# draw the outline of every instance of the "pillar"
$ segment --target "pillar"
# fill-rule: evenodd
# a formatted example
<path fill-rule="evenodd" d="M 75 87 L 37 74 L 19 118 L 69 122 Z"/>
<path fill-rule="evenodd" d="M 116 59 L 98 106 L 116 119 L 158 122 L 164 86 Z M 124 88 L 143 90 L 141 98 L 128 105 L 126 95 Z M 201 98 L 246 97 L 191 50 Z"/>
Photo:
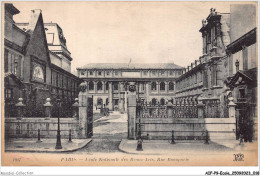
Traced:
<path fill-rule="evenodd" d="M 197 106 L 198 110 L 198 118 L 204 118 L 204 106 L 206 105 L 204 105 L 201 97 L 198 97 L 198 102 Z"/>
<path fill-rule="evenodd" d="M 146 84 L 146 99 L 147 103 L 149 100 L 150 88 L 150 84 L 152 83 L 148 82 Z"/>
<path fill-rule="evenodd" d="M 157 86 L 157 93 L 159 93 L 160 89 L 160 82 L 158 81 L 156 82 Z"/>
<path fill-rule="evenodd" d="M 106 83 L 105 81 L 102 81 L 102 87 L 103 93 L 105 93 Z M 103 101 L 103 103 L 104 103 L 104 102 Z"/>
<path fill-rule="evenodd" d="M 136 97 L 136 87 L 134 83 L 132 82 L 130 82 L 129 88 L 129 92 L 127 96 L 128 98 L 128 139 L 136 139 Z"/>
<path fill-rule="evenodd" d="M 165 83 L 165 92 L 168 93 L 169 89 L 169 82 L 167 80 Z"/>
<path fill-rule="evenodd" d="M 170 100 L 168 100 L 167 107 L 167 116 L 168 118 L 172 118 L 173 116 L 173 105 Z"/>
<path fill-rule="evenodd" d="M 45 116 L 46 116 L 45 120 L 50 120 L 51 114 L 51 110 L 52 104 L 50 103 L 51 99 L 49 97 L 48 99 L 47 97 L 46 102 L 43 106 L 45 107 Z"/>
<path fill-rule="evenodd" d="M 109 95 L 109 102 L 108 107 L 111 112 L 113 109 L 113 95 L 112 86 L 112 82 L 109 82 L 109 91 L 108 89 Z"/>
<path fill-rule="evenodd" d="M 83 139 L 88 137 L 87 136 L 86 134 L 87 132 L 87 128 L 86 130 L 87 126 L 87 92 L 84 92 L 80 91 L 79 94 L 79 123 L 79 138 Z"/>
<path fill-rule="evenodd" d="M 233 102 L 234 98 L 232 97 L 230 97 L 228 98 L 229 102 L 228 106 L 229 108 L 229 118 L 235 118 L 235 108 L 236 104 Z"/>
<path fill-rule="evenodd" d="M 94 92 L 97 93 L 97 83 L 98 82 L 94 81 Z"/>
<path fill-rule="evenodd" d="M 120 81 L 118 84 L 119 85 L 118 88 L 119 104 L 118 103 L 119 107 L 119 111 L 120 113 L 124 113 L 123 104 L 123 102 L 121 98 L 121 95 L 122 85 Z"/>

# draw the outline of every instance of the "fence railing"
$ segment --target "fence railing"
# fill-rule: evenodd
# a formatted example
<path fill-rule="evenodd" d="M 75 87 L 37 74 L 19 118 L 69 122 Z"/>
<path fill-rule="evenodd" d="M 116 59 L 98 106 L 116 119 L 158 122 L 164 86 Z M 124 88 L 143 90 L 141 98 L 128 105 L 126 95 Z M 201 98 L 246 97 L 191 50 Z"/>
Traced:
<path fill-rule="evenodd" d="M 177 103 L 177 102 L 173 104 L 171 103 L 166 104 L 168 105 L 162 105 L 157 102 L 156 104 L 152 104 L 151 102 L 137 101 L 137 117 L 148 118 L 198 118 L 198 108 L 196 103 Z"/>
<path fill-rule="evenodd" d="M 22 138 L 20 137 L 28 138 L 26 137 L 35 138 L 55 138 L 57 133 L 57 130 L 53 130 L 35 129 L 26 129 L 22 130 L 18 128 L 14 130 L 12 129 L 6 129 L 5 132 L 5 139 L 14 138 Z M 79 130 L 71 129 L 68 129 L 64 130 L 60 130 L 61 134 L 61 138 L 64 139 L 68 139 L 77 138 L 81 131 Z"/>

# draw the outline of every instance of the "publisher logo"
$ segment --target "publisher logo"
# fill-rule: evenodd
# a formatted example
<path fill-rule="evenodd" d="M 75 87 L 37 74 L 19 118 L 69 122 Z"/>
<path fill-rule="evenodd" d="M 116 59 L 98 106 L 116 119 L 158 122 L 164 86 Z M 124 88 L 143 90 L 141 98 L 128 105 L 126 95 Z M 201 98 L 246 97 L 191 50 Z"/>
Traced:
<path fill-rule="evenodd" d="M 244 161 L 244 155 L 240 153 L 236 154 L 232 154 L 234 155 L 234 160 L 232 161 Z"/>

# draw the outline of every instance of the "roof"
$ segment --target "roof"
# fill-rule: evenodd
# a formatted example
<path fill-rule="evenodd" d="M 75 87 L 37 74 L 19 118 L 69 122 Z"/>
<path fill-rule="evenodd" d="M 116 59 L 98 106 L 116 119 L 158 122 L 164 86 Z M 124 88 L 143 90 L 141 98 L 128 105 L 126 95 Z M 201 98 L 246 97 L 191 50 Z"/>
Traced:
<path fill-rule="evenodd" d="M 184 68 L 173 63 L 129 63 L 131 64 L 125 63 L 91 63 L 82 67 L 76 68 L 79 69 L 182 69 Z"/>
<path fill-rule="evenodd" d="M 256 28 L 253 29 L 236 40 L 231 43 L 227 46 L 227 52 L 230 53 L 234 54 L 235 53 L 241 50 L 242 50 L 244 45 L 247 46 L 249 46 L 255 43 L 256 43 L 256 37 L 257 39 L 256 32 Z"/>
<path fill-rule="evenodd" d="M 22 81 L 14 74 L 10 72 L 7 72 L 7 74 L 6 72 L 4 76 L 5 80 L 5 85 L 8 81 L 6 79 L 10 77 L 11 78 L 15 81 L 14 82 L 18 84 L 20 88 L 24 88 L 25 87 Z"/>
<path fill-rule="evenodd" d="M 20 13 L 20 11 L 15 7 L 14 7 L 12 3 L 5 3 L 5 10 L 8 11 L 13 15 Z"/>
<path fill-rule="evenodd" d="M 253 69 L 245 70 L 239 70 L 233 77 L 229 78 L 224 82 L 226 82 L 228 86 L 232 87 L 236 87 L 236 85 L 235 85 L 240 76 L 244 77 L 248 82 L 249 83 L 253 86 L 257 86 L 257 68 L 251 68 Z"/>

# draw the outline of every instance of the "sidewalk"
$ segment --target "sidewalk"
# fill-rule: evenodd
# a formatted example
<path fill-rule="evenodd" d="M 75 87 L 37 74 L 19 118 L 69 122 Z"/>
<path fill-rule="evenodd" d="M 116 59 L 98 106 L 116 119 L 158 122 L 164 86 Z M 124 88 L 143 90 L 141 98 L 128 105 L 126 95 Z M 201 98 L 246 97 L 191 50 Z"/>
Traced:
<path fill-rule="evenodd" d="M 120 144 L 118 149 L 125 153 L 132 154 L 143 154 L 164 155 L 168 155 L 172 154 L 177 155 L 184 155 L 182 154 L 189 155 L 197 155 L 198 153 L 205 154 L 212 154 L 228 152 L 239 151 L 249 151 L 253 150 L 252 146 L 257 146 L 251 143 L 246 143 L 241 145 L 237 144 L 235 148 L 230 148 L 210 141 L 209 144 L 204 144 L 204 141 L 176 141 L 175 140 L 176 144 L 171 144 L 170 142 L 172 141 L 162 140 L 144 140 L 142 145 L 143 151 L 138 151 L 136 150 L 137 144 L 137 140 L 131 140 L 123 139 Z"/>
<path fill-rule="evenodd" d="M 11 139 L 10 139 L 6 142 L 5 149 L 6 152 L 44 152 L 51 153 L 70 152 L 75 151 L 84 147 L 90 142 L 93 140 L 91 139 L 72 139 L 72 142 L 68 142 L 68 140 L 66 139 L 61 139 L 62 149 L 55 149 L 56 143 L 56 139 L 41 139 L 42 142 L 38 143 L 36 142 L 37 140 L 37 138 L 19 138 L 17 139 L 13 138 Z"/>

